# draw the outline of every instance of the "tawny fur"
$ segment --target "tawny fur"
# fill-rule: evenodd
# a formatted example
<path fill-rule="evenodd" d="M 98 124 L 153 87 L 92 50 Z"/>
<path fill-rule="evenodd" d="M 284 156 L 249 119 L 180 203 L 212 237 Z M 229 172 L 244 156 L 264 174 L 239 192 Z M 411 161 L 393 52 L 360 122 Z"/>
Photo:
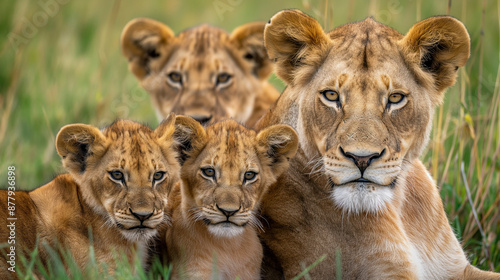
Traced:
<path fill-rule="evenodd" d="M 175 116 L 165 120 L 155 131 L 141 124 L 128 121 L 117 121 L 102 131 L 90 125 L 78 124 L 69 125 L 62 128 L 57 137 L 56 145 L 64 166 L 69 173 L 57 176 L 53 181 L 30 192 L 17 191 L 13 196 L 16 200 L 16 235 L 17 265 L 21 266 L 20 256 L 24 255 L 29 260 L 29 255 L 35 248 L 38 237 L 38 257 L 44 265 L 49 265 L 51 258 L 46 248 L 47 244 L 57 252 L 69 252 L 81 270 L 85 269 L 90 263 L 90 245 L 94 248 L 95 259 L 99 265 L 104 264 L 108 267 L 109 273 L 113 273 L 115 257 L 124 254 L 132 266 L 135 257 L 146 263 L 149 252 L 143 250 L 161 228 L 165 226 L 170 218 L 166 215 L 167 197 L 174 184 L 178 182 L 179 165 L 176 158 L 176 152 L 172 147 Z M 0 193 L 0 217 L 4 228 L 7 220 L 7 191 L 3 190 Z M 15 274 L 7 271 L 5 256 L 6 252 L 4 248 L 0 257 L 0 272 L 2 276 L 16 278 Z M 112 180 L 110 172 L 120 170 L 124 175 L 123 182 Z M 7 242 L 9 231 L 0 230 L 0 243 Z M 153 179 L 154 173 L 160 171 L 165 173 L 164 178 L 157 180 Z M 137 215 L 142 213 L 151 214 L 141 222 L 131 211 Z M 133 228 L 141 225 L 145 228 Z"/>
<path fill-rule="evenodd" d="M 180 116 L 177 120 L 176 138 L 181 144 L 185 157 L 181 170 L 181 185 L 172 196 L 173 218 L 172 225 L 167 231 L 166 241 L 170 259 L 173 265 L 174 279 L 259 279 L 262 259 L 262 247 L 257 234 L 258 229 L 262 227 L 258 221 L 258 210 L 261 199 L 268 188 L 288 166 L 288 160 L 295 154 L 298 144 L 297 134 L 289 127 L 284 125 L 271 126 L 257 134 L 232 120 L 217 123 L 205 129 L 193 119 Z M 213 179 L 202 172 L 206 168 L 212 168 L 215 172 Z M 248 180 L 244 177 L 248 173 L 255 176 Z M 235 214 L 224 214 L 224 211 L 235 211 Z"/>
<path fill-rule="evenodd" d="M 237 28 L 230 34 L 223 30 L 207 25 L 197 26 L 182 32 L 176 36 L 170 28 L 162 23 L 145 18 L 131 20 L 124 28 L 121 39 L 123 55 L 129 60 L 129 68 L 152 97 L 152 102 L 160 120 L 166 117 L 170 112 L 191 116 L 203 123 L 231 117 L 252 127 L 278 97 L 280 93 L 267 81 L 272 71 L 272 64 L 268 57 L 263 44 L 263 30 L 266 23 L 260 22 L 248 23 Z M 177 75 L 172 79 L 171 73 Z"/>
<path fill-rule="evenodd" d="M 266 251 L 262 275 L 267 279 L 292 278 L 325 254 L 326 259 L 308 273 L 312 279 L 334 279 L 341 273 L 343 279 L 488 279 L 498 279 L 498 274 L 481 271 L 470 266 L 462 249 L 449 224 L 436 185 L 418 158 L 428 141 L 434 109 L 443 99 L 443 91 L 455 82 L 456 70 L 465 64 L 469 56 L 469 37 L 462 23 L 452 17 L 434 17 L 419 22 L 404 36 L 392 29 L 369 18 L 361 22 L 344 25 L 326 34 L 317 21 L 297 10 L 286 10 L 275 15 L 266 26 L 264 37 L 269 56 L 277 62 L 277 73 L 288 85 L 287 89 L 257 125 L 257 129 L 276 124 L 287 124 L 296 129 L 300 140 L 299 149 L 289 168 L 270 189 L 262 204 L 262 214 L 266 226 L 261 235 Z M 338 260 L 341 264 L 341 272 L 336 270 Z"/>

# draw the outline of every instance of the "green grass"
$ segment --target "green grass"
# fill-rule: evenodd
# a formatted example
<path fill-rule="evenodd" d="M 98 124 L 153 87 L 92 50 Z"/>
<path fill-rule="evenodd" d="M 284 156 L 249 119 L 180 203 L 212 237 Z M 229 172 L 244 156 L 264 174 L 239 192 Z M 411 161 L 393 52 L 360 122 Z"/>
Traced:
<path fill-rule="evenodd" d="M 147 272 L 143 269 L 140 258 L 136 257 L 132 266 L 123 254 L 116 253 L 114 260 L 117 268 L 109 269 L 109 263 L 100 263 L 96 260 L 93 247 L 90 247 L 90 257 L 89 266 L 83 270 L 79 268 L 69 252 L 61 250 L 62 254 L 50 247 L 44 244 L 43 246 L 49 253 L 51 261 L 47 266 L 43 265 L 38 257 L 38 250 L 35 250 L 30 256 L 29 260 L 23 256 L 19 257 L 23 268 L 18 268 L 16 272 L 19 278 L 23 280 L 38 280 L 41 275 L 42 279 L 61 280 L 70 279 L 77 280 L 94 279 L 109 280 L 115 279 L 126 280 L 154 280 L 159 279 L 168 280 L 171 276 L 172 267 L 163 265 L 158 258 L 155 258 Z M 309 271 L 327 258 L 325 254 L 316 261 L 307 267 L 293 279 L 310 279 Z M 217 270 L 216 261 L 214 261 L 214 272 Z M 217 275 L 215 273 L 212 280 L 218 280 Z M 340 262 L 336 265 L 340 269 Z M 337 258 L 341 258 L 338 253 Z"/>
<path fill-rule="evenodd" d="M 70 1 L 62 6 L 39 27 L 18 47 L 12 45 L 8 35 L 26 33 L 26 21 L 33 23 L 33 16 L 43 11 L 38 0 L 0 1 L 0 186 L 7 186 L 7 166 L 16 165 L 16 180 L 18 189 L 32 189 L 49 181 L 57 174 L 63 171 L 54 147 L 54 138 L 60 128 L 66 124 L 79 122 L 103 126 L 118 118 L 128 118 L 156 125 L 157 121 L 148 96 L 128 70 L 127 62 L 121 55 L 119 39 L 123 26 L 133 17 L 150 17 L 164 22 L 177 32 L 189 27 L 206 22 L 230 30 L 244 23 L 255 20 L 267 21 L 275 12 L 285 8 L 298 8 L 317 18 L 327 29 L 349 22 L 372 16 L 404 33 L 418 20 L 435 15 L 449 14 L 462 20 L 468 28 L 472 40 L 471 58 L 466 67 L 460 70 L 457 84 L 447 92 L 444 104 L 436 112 L 432 139 L 422 159 L 438 183 L 448 216 L 472 263 L 484 269 L 500 270 L 500 197 L 499 193 L 500 175 L 499 15 L 500 9 L 498 1 L 449 1 L 426 1 L 375 0 L 369 1 L 298 0 L 286 1 L 240 0 L 190 0 L 148 1 L 146 5 L 136 1 Z M 284 84 L 274 77 L 273 82 L 281 90 Z M 215 4 L 226 9 L 217 11 Z"/>
<path fill-rule="evenodd" d="M 158 259 L 154 260 L 148 272 L 145 272 L 138 257 L 135 258 L 132 266 L 124 255 L 116 252 L 114 259 L 114 263 L 116 264 L 116 268 L 111 269 L 109 263 L 100 263 L 96 260 L 93 247 L 90 247 L 90 257 L 89 266 L 82 270 L 76 263 L 69 252 L 61 250 L 62 254 L 45 244 L 44 248 L 49 252 L 50 262 L 48 265 L 44 266 L 38 257 L 38 250 L 35 250 L 31 255 L 29 260 L 23 256 L 19 257 L 24 268 L 18 268 L 16 272 L 20 279 L 25 280 L 34 280 L 41 276 L 44 279 L 60 280 L 67 279 L 81 280 L 90 279 L 103 279 L 140 280 L 170 279 L 170 274 L 171 268 L 167 266 L 163 266 Z"/>

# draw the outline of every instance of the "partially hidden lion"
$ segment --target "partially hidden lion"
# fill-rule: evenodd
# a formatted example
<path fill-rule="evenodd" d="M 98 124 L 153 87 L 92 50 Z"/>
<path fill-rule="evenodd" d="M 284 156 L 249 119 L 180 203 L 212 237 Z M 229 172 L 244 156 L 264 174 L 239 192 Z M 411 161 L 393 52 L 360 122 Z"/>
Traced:
<path fill-rule="evenodd" d="M 179 165 L 173 139 L 175 115 L 164 120 L 154 131 L 145 125 L 123 120 L 117 121 L 103 130 L 84 124 L 73 124 L 65 126 L 59 131 L 56 141 L 57 152 L 61 156 L 63 165 L 69 173 L 58 176 L 47 184 L 29 192 L 23 191 L 9 192 L 5 190 L 0 190 L 0 219 L 3 224 L 0 233 L 0 243 L 7 243 L 0 256 L 0 276 L 16 279 L 15 273 L 9 270 L 11 259 L 9 255 L 12 245 L 16 254 L 14 265 L 21 266 L 20 254 L 28 258 L 38 243 L 38 253 L 36 258 L 49 267 L 53 255 L 47 247 L 63 254 L 69 252 L 77 265 L 83 270 L 92 263 L 89 256 L 92 245 L 97 264 L 105 264 L 113 274 L 115 258 L 124 254 L 132 264 L 136 257 L 146 263 L 148 254 L 146 245 L 170 219 L 166 214 L 167 198 L 174 184 L 178 184 Z M 14 243 L 8 241 L 11 234 L 4 223 L 13 221 L 15 228 Z M 7 210 L 8 195 L 15 199 L 15 210 L 12 215 Z"/>
<path fill-rule="evenodd" d="M 207 25 L 202 25 L 185 30 L 176 36 L 170 28 L 162 23 L 148 18 L 139 18 L 131 21 L 124 27 L 121 38 L 122 52 L 129 62 L 129 69 L 151 95 L 153 105 L 160 120 L 164 118 L 171 112 L 192 117 L 203 124 L 230 117 L 252 127 L 278 97 L 279 93 L 267 80 L 272 72 L 273 66 L 267 55 L 263 43 L 264 22 L 253 22 L 238 27 L 230 34 L 221 29 Z"/>
<path fill-rule="evenodd" d="M 445 89 L 454 84 L 458 68 L 465 65 L 469 57 L 470 41 L 466 28 L 460 21 L 448 16 L 432 17 L 417 23 L 404 35 L 370 18 L 360 22 L 345 25 L 325 33 L 317 21 L 299 10 L 284 10 L 272 17 L 265 29 L 265 44 L 270 58 L 276 61 L 278 75 L 288 86 L 270 110 L 257 125 L 258 130 L 274 124 L 287 124 L 295 128 L 299 136 L 299 149 L 289 168 L 269 190 L 261 205 L 265 228 L 261 235 L 265 248 L 264 277 L 270 279 L 291 279 L 317 260 L 325 259 L 309 271 L 310 279 L 335 279 L 340 276 L 344 279 L 499 279 L 498 274 L 483 272 L 470 265 L 449 224 L 435 183 L 419 159 L 423 149 L 428 142 L 434 109 L 442 102 Z"/>
<path fill-rule="evenodd" d="M 181 147 L 181 186 L 177 188 L 176 198 L 172 199 L 172 226 L 167 229 L 166 240 L 169 258 L 173 266 L 173 279 L 260 279 L 260 270 L 262 259 L 262 246 L 257 234 L 258 229 L 262 227 L 258 218 L 258 211 L 262 197 L 269 187 L 288 167 L 289 159 L 293 157 L 298 147 L 298 136 L 292 128 L 286 125 L 273 125 L 258 133 L 239 124 L 233 120 L 222 121 L 205 128 L 190 117 L 178 116 L 176 120 L 176 131 L 174 137 Z"/>

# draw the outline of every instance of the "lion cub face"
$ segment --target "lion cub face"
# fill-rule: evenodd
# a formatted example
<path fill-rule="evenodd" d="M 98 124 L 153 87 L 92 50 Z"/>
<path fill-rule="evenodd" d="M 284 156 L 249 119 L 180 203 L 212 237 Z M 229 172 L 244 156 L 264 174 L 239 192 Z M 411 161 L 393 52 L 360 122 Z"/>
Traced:
<path fill-rule="evenodd" d="M 164 212 L 167 202 L 167 196 L 174 183 L 178 181 L 179 166 L 176 157 L 176 152 L 172 147 L 175 116 L 168 117 L 154 132 L 148 127 L 134 122 L 120 120 L 101 131 L 92 126 L 79 124 L 64 126 L 57 136 L 57 149 L 63 160 L 63 165 L 75 179 L 80 187 L 84 201 L 98 213 L 108 220 L 107 226 L 117 227 L 126 238 L 132 241 L 147 240 L 156 234 L 157 230 L 168 218 Z"/>
<path fill-rule="evenodd" d="M 404 36 L 393 29 L 369 18 L 361 22 L 345 25 L 328 33 L 324 32 L 317 21 L 299 11 L 291 10 L 279 13 L 272 18 L 265 31 L 265 41 L 271 58 L 277 59 L 277 74 L 289 84 L 288 93 L 297 105 L 298 117 L 287 121 L 297 127 L 301 145 L 308 157 L 325 176 L 332 187 L 332 200 L 347 212 L 381 212 L 394 198 L 398 179 L 405 170 L 405 163 L 419 156 L 428 141 L 434 108 L 443 99 L 443 91 L 454 83 L 457 69 L 465 64 L 469 56 L 469 37 L 463 24 L 451 17 L 434 17 L 418 23 Z"/>
<path fill-rule="evenodd" d="M 264 23 L 250 23 L 237 28 L 232 34 L 220 29 L 206 25 L 190 28 L 176 36 L 168 26 L 154 20 L 142 18 L 133 20 L 124 28 L 122 36 L 122 51 L 129 60 L 130 69 L 140 81 L 142 86 L 151 94 L 154 106 L 160 119 L 165 118 L 170 112 L 190 116 L 202 123 L 227 117 L 231 117 L 244 123 L 251 115 L 256 97 L 273 70 L 263 45 L 263 35 Z"/>
<path fill-rule="evenodd" d="M 298 138 L 294 130 L 286 125 L 280 125 L 272 126 L 258 133 L 248 129 L 232 120 L 225 121 L 212 125 L 205 129 L 191 118 L 180 116 L 176 120 L 176 133 L 175 138 L 181 143 L 182 154 L 181 158 L 183 162 L 181 171 L 182 187 L 182 210 L 186 219 L 204 222 L 212 235 L 220 237 L 231 237 L 241 234 L 247 225 L 258 227 L 259 223 L 256 217 L 256 212 L 262 197 L 268 188 L 288 168 L 288 160 L 295 155 L 298 144 Z"/>

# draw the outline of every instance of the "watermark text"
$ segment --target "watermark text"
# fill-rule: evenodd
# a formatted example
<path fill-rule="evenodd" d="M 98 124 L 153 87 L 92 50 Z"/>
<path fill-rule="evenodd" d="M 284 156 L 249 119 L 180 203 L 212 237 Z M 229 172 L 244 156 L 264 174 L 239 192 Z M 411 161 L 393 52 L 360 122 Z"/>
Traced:
<path fill-rule="evenodd" d="M 7 231 L 9 232 L 8 239 L 8 243 L 10 246 L 8 249 L 7 258 L 8 270 L 15 273 L 16 259 L 16 223 L 17 219 L 15 214 L 16 208 L 16 201 L 15 197 L 16 183 L 15 166 L 8 166 L 8 175 L 7 205 Z"/>
<path fill-rule="evenodd" d="M 38 32 L 39 28 L 43 27 L 47 24 L 49 19 L 55 16 L 59 11 L 61 6 L 67 4 L 70 0 L 39 0 L 37 5 L 41 8 L 30 17 L 24 17 L 21 19 L 22 29 L 18 32 L 11 32 L 8 34 L 8 38 L 11 45 L 15 50 L 22 46 L 27 44 Z"/>

